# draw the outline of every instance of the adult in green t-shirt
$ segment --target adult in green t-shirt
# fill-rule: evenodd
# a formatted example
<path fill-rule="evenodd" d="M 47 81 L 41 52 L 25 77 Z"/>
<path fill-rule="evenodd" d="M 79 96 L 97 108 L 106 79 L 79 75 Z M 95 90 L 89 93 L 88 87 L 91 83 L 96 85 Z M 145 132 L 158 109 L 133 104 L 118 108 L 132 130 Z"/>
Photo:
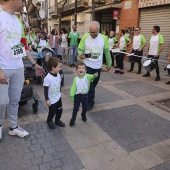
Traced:
<path fill-rule="evenodd" d="M 131 52 L 135 54 L 134 55 L 142 56 L 143 54 L 143 49 L 146 45 L 146 41 L 145 37 L 141 34 L 140 33 L 141 29 L 140 27 L 136 27 L 135 30 L 135 34 L 133 38 L 133 46 L 131 51 L 133 51 Z M 129 60 L 130 60 L 131 64 L 130 70 L 128 70 L 128 72 L 132 72 L 133 71 L 135 62 L 139 63 L 138 64 L 138 70 L 137 74 L 141 74 L 141 68 L 142 70 L 141 63 L 142 57 L 139 57 L 131 56 Z"/>
<path fill-rule="evenodd" d="M 73 25 L 72 27 L 73 31 L 69 33 L 68 40 L 69 38 L 68 44 L 69 42 L 70 52 L 70 67 L 75 66 L 75 62 L 77 51 L 78 45 L 79 41 L 78 43 L 80 34 L 81 33 L 77 32 L 77 28 L 76 25 Z"/>
<path fill-rule="evenodd" d="M 153 59 L 155 59 L 151 61 L 155 64 L 156 74 L 156 76 L 155 81 L 159 81 L 160 80 L 160 76 L 158 62 L 159 56 L 162 51 L 164 48 L 164 39 L 162 35 L 158 33 L 160 32 L 160 26 L 153 26 L 152 30 L 152 34 L 153 34 L 150 40 L 149 46 L 147 52 L 146 50 L 146 54 L 148 51 L 148 58 Z M 147 69 L 147 73 L 142 77 L 150 77 L 150 73 Z"/>
<path fill-rule="evenodd" d="M 109 71 L 111 67 L 111 58 L 109 48 L 108 40 L 106 36 L 102 34 L 99 33 L 100 28 L 100 24 L 96 21 L 94 21 L 90 23 L 89 29 L 89 33 L 84 35 L 81 40 L 78 47 L 78 54 L 81 60 L 86 64 L 87 68 L 87 74 L 91 74 L 98 73 L 98 77 L 92 82 L 91 82 L 89 91 L 88 96 L 88 110 L 90 110 L 93 106 L 94 108 L 95 89 L 96 85 L 97 86 L 100 76 L 102 66 L 103 58 L 103 53 L 105 53 L 107 64 L 107 68 L 106 66 L 107 71 Z"/>

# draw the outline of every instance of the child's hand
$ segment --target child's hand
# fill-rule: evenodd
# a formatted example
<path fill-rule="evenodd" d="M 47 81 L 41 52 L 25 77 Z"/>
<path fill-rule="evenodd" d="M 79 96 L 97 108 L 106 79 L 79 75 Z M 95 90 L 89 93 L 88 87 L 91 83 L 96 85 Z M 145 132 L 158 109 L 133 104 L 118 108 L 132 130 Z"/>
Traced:
<path fill-rule="evenodd" d="M 94 76 L 98 77 L 98 72 L 97 72 L 93 74 L 95 75 Z"/>
<path fill-rule="evenodd" d="M 46 105 L 47 107 L 51 106 L 51 104 L 49 100 L 46 100 Z"/>

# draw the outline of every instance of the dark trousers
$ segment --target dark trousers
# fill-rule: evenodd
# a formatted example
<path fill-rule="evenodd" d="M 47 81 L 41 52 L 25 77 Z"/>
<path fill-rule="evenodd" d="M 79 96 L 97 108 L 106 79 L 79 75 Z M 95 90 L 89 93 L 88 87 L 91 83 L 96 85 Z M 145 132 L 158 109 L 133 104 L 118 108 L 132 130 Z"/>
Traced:
<path fill-rule="evenodd" d="M 142 68 L 141 63 L 142 57 L 138 57 L 132 56 L 132 60 L 134 61 L 131 62 L 131 66 L 130 70 L 133 70 L 134 69 L 134 65 L 136 61 L 138 64 L 138 72 L 141 72 Z M 142 56 L 143 55 L 143 51 L 134 50 L 133 48 L 132 53 L 134 53 L 135 55 Z"/>
<path fill-rule="evenodd" d="M 123 63 L 125 55 L 126 54 L 121 53 L 117 53 L 119 54 L 116 56 L 117 67 L 122 70 L 123 70 L 124 64 Z M 121 51 L 126 52 L 125 50 L 121 50 Z"/>
<path fill-rule="evenodd" d="M 159 56 L 157 58 L 154 58 L 154 56 L 153 55 L 148 55 L 148 58 L 151 58 L 154 59 L 154 60 L 151 61 L 155 64 L 156 74 L 157 74 L 157 76 L 160 76 L 160 72 L 159 71 L 158 59 L 159 59 Z M 150 74 L 149 72 L 146 73 Z M 156 59 L 156 60 L 155 60 Z"/>
<path fill-rule="evenodd" d="M 100 78 L 101 71 L 101 67 L 100 69 L 94 69 L 87 66 L 87 74 L 93 74 L 97 72 L 98 73 L 98 77 L 95 78 L 93 82 L 91 82 L 89 91 L 88 96 L 88 105 L 94 105 L 95 92 L 95 88 L 97 85 Z"/>
<path fill-rule="evenodd" d="M 63 109 L 62 106 L 62 102 L 61 97 L 58 102 L 55 103 L 50 106 L 49 107 L 49 113 L 47 118 L 47 122 L 51 122 L 53 119 L 55 115 L 55 120 L 56 122 L 60 120 L 62 113 Z"/>
<path fill-rule="evenodd" d="M 74 106 L 72 116 L 72 120 L 74 120 L 75 121 L 77 116 L 78 110 L 79 112 L 80 103 L 82 103 L 82 115 L 85 115 L 87 111 L 88 107 L 88 93 L 86 94 L 76 94 L 74 98 Z"/>

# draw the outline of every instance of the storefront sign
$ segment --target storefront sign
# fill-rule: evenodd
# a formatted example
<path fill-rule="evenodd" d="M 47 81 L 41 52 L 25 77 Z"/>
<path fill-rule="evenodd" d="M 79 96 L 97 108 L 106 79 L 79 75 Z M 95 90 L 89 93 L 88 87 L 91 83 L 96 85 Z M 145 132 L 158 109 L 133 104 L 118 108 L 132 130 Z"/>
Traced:
<path fill-rule="evenodd" d="M 119 11 L 117 10 L 113 10 L 113 19 L 115 19 L 115 20 L 119 18 Z"/>
<path fill-rule="evenodd" d="M 141 8 L 155 6 L 161 5 L 170 4 L 170 0 L 139 0 L 139 8 Z"/>

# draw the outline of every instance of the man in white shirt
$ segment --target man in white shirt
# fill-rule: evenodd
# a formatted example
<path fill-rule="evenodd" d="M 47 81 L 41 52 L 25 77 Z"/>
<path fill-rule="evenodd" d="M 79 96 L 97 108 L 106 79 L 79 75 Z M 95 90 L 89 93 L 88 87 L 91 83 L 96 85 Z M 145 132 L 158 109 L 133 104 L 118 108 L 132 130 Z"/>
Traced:
<path fill-rule="evenodd" d="M 160 76 L 158 62 L 159 56 L 162 51 L 164 48 L 164 39 L 162 35 L 160 33 L 159 35 L 160 29 L 160 27 L 158 26 L 153 26 L 152 31 L 153 36 L 151 37 L 148 49 L 146 52 L 146 55 L 148 51 L 148 58 L 154 59 L 151 61 L 155 64 L 156 72 L 157 75 L 156 76 L 155 81 L 159 81 L 160 80 Z M 144 77 L 150 77 L 150 72 L 148 72 L 144 75 L 142 76 Z"/>
<path fill-rule="evenodd" d="M 24 81 L 24 68 L 22 60 L 23 55 L 27 57 L 27 58 L 32 64 L 35 69 L 36 73 L 41 76 L 44 75 L 44 70 L 38 65 L 36 63 L 31 55 L 30 55 L 26 41 L 24 33 L 24 29 L 22 23 L 14 14 L 16 12 L 20 12 L 23 8 L 25 4 L 25 0 L 3 0 L 3 2 L 0 6 L 0 140 L 2 137 L 2 127 L 6 111 L 6 107 L 8 107 L 7 112 L 10 127 L 9 130 L 9 135 L 16 135 L 20 137 L 28 137 L 29 133 L 20 127 L 18 125 L 18 102 L 19 102 Z"/>

